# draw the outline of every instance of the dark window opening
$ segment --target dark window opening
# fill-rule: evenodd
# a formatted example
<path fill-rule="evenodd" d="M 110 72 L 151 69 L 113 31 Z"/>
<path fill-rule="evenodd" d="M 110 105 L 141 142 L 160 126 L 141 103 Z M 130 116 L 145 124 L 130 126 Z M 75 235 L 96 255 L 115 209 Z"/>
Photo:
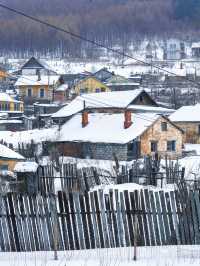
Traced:
<path fill-rule="evenodd" d="M 167 141 L 167 151 L 176 151 L 176 141 L 174 140 L 172 141 Z"/>
<path fill-rule="evenodd" d="M 167 122 L 162 122 L 161 125 L 161 130 L 163 131 L 167 131 Z"/>
<path fill-rule="evenodd" d="M 151 141 L 151 152 L 157 152 L 158 150 L 158 145 L 157 141 Z"/>

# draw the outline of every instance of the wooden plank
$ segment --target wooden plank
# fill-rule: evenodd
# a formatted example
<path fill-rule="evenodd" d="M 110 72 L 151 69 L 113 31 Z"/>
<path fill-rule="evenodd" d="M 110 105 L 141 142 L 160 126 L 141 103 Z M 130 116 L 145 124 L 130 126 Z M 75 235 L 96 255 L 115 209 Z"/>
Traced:
<path fill-rule="evenodd" d="M 182 216 L 184 229 L 185 235 L 185 244 L 190 244 L 191 242 L 190 236 L 190 232 L 188 222 L 186 207 L 187 202 L 187 191 L 182 190 L 181 193 L 179 190 L 179 198 L 182 211 Z M 186 195 L 184 195 L 185 193 Z"/>
<path fill-rule="evenodd" d="M 171 208 L 171 206 L 169 194 L 167 191 L 165 194 L 165 196 L 167 209 L 168 215 L 169 224 L 171 233 L 171 237 L 170 244 L 176 245 L 177 243 L 176 235 L 174 226 L 173 221 L 173 216 L 172 218 L 173 214 Z"/>
<path fill-rule="evenodd" d="M 72 214 L 70 216 L 69 200 L 68 202 L 67 196 L 65 192 L 62 192 L 63 200 L 64 209 L 65 213 L 66 225 L 68 237 L 68 240 L 69 242 L 67 246 L 69 246 L 69 250 L 73 250 L 76 249 L 76 243 L 74 242 L 73 233 L 73 225 L 71 220 L 70 217 Z"/>
<path fill-rule="evenodd" d="M 161 241 L 159 231 L 157 216 L 156 204 L 155 203 L 154 193 L 153 191 L 149 191 L 150 198 L 150 202 L 151 206 L 153 219 L 154 229 L 155 237 L 156 245 L 160 246 L 161 245 Z"/>
<path fill-rule="evenodd" d="M 84 237 L 85 247 L 86 249 L 90 249 L 91 246 L 90 245 L 89 231 L 89 227 L 87 223 L 87 215 L 85 206 L 84 197 L 84 196 L 80 194 L 79 196 L 80 208 L 82 220 L 83 228 Z"/>
<path fill-rule="evenodd" d="M 181 245 L 181 241 L 179 231 L 178 221 L 178 217 L 176 208 L 174 195 L 174 191 L 170 191 L 170 195 L 172 210 L 174 225 L 176 236 L 176 241 L 178 245 Z"/>
<path fill-rule="evenodd" d="M 71 193 L 69 193 L 69 202 L 71 211 L 72 223 L 73 230 L 74 236 L 74 245 L 75 249 L 79 250 L 80 248 L 79 242 L 77 229 L 76 226 L 76 218 L 74 205 L 73 194 Z"/>
<path fill-rule="evenodd" d="M 58 192 L 58 202 L 59 206 L 60 216 L 62 231 L 63 239 L 64 249 L 69 250 L 69 245 L 68 236 L 66 228 L 66 224 L 67 225 L 64 213 L 65 213 L 64 209 L 64 205 L 63 194 L 65 192 L 59 191 Z"/>
<path fill-rule="evenodd" d="M 103 231 L 101 218 L 101 214 L 99 206 L 99 203 L 97 191 L 94 191 L 94 198 L 96 213 L 98 228 L 98 230 L 100 238 L 101 248 L 105 248 L 104 238 L 103 235 Z"/>
<path fill-rule="evenodd" d="M 47 225 L 46 220 L 49 218 L 47 217 L 46 216 L 46 212 L 45 214 L 44 208 L 43 197 L 40 195 L 38 195 L 37 198 L 38 210 L 38 214 L 40 219 L 42 232 L 43 232 L 44 248 L 44 250 L 50 250 L 51 244 L 50 246 L 49 239 L 49 234 Z"/>
<path fill-rule="evenodd" d="M 18 247 L 16 245 L 16 233 L 13 229 L 13 225 L 14 221 L 13 223 L 14 218 L 12 214 L 11 216 L 10 208 L 9 207 L 10 203 L 9 202 L 9 198 L 6 196 L 4 197 L 3 198 L 5 206 L 6 213 L 7 217 L 8 230 L 10 241 L 11 251 L 17 251 L 18 249 Z"/>
<path fill-rule="evenodd" d="M 153 247 L 156 243 L 155 241 L 154 230 L 153 226 L 152 213 L 150 204 L 149 193 L 148 189 L 144 189 L 144 195 L 146 206 L 147 215 L 149 226 L 149 228 L 150 242 Z"/>
<path fill-rule="evenodd" d="M 126 210 L 128 225 L 129 232 L 130 238 L 130 242 L 132 247 L 134 244 L 134 236 L 133 227 L 134 229 L 132 220 L 131 207 L 129 197 L 129 193 L 126 189 L 126 191 L 124 191 L 124 195 Z"/>
<path fill-rule="evenodd" d="M 175 197 L 176 205 L 177 209 L 178 221 L 180 236 L 181 244 L 184 245 L 186 244 L 185 236 L 185 232 L 183 220 L 183 215 L 181 206 L 180 201 L 180 196 L 178 191 L 175 191 Z"/>
<path fill-rule="evenodd" d="M 160 233 L 161 245 L 165 245 L 166 242 L 165 235 L 163 222 L 161 210 L 160 200 L 158 192 L 155 192 L 155 200 L 157 212 L 158 218 L 159 229 Z"/>
<path fill-rule="evenodd" d="M 10 251 L 8 250 L 7 249 L 6 242 L 6 238 L 4 237 L 4 233 L 6 230 L 6 228 L 4 228 L 3 217 L 4 215 L 2 209 L 2 199 L 0 195 L 0 250 L 4 252 L 6 251 Z"/>
<path fill-rule="evenodd" d="M 85 195 L 85 205 L 87 218 L 89 233 L 90 242 L 90 246 L 93 250 L 95 247 L 95 238 L 93 226 L 92 221 L 92 216 L 90 204 L 89 199 L 90 201 L 88 192 L 86 192 Z"/>
<path fill-rule="evenodd" d="M 79 197 L 78 193 L 73 193 L 73 197 L 75 209 L 76 215 L 76 226 L 79 238 L 79 243 L 80 249 L 85 249 L 85 244 L 83 230 L 83 226 L 80 212 L 81 210 L 80 208 Z"/>
<path fill-rule="evenodd" d="M 144 196 L 144 192 L 142 189 L 140 192 L 141 203 L 141 207 L 143 222 L 144 226 L 143 229 L 144 227 L 145 244 L 146 246 L 150 246 L 150 239 L 149 230 L 147 216 L 145 202 Z"/>
<path fill-rule="evenodd" d="M 170 245 L 171 243 L 171 237 L 169 224 L 168 219 L 167 209 L 166 207 L 165 196 L 163 191 L 159 191 L 160 200 L 161 204 L 162 211 L 163 221 L 164 223 L 163 224 L 165 229 L 166 245 Z"/>
<path fill-rule="evenodd" d="M 109 240 L 109 245 L 110 247 L 114 247 L 115 243 L 114 245 L 114 235 L 112 217 L 110 202 L 110 198 L 108 194 L 106 194 L 105 197 L 105 204 L 107 216 L 107 224 L 108 228 Z"/>
<path fill-rule="evenodd" d="M 16 218 L 16 223 L 19 239 L 20 251 L 26 251 L 26 243 L 25 245 L 26 238 L 25 238 L 22 225 L 21 220 L 20 212 L 18 206 L 18 198 L 16 194 L 13 194 L 12 197 L 14 212 L 14 214 Z"/>
<path fill-rule="evenodd" d="M 137 238 L 137 242 L 139 246 L 144 246 L 145 244 L 145 239 L 143 225 L 142 214 L 141 203 L 140 194 L 138 190 L 136 190 L 134 191 L 135 209 L 137 214 L 138 228 L 137 230 L 139 231 Z"/>
<path fill-rule="evenodd" d="M 33 206 L 33 198 L 30 196 L 27 198 L 29 202 L 30 213 L 32 224 L 33 235 L 35 243 L 35 248 L 37 252 L 39 249 L 39 245 L 38 234 L 37 230 L 36 217 Z"/>
<path fill-rule="evenodd" d="M 114 234 L 115 243 L 115 247 L 119 247 L 120 246 L 119 243 L 119 235 L 118 231 L 117 222 L 116 214 L 114 205 L 113 190 L 109 190 L 110 204 L 111 208 L 111 212 L 113 224 Z"/>
<path fill-rule="evenodd" d="M 97 215 L 95 207 L 94 198 L 94 193 L 92 192 L 90 192 L 90 201 L 92 213 L 93 226 L 94 230 L 94 234 L 95 244 L 96 248 L 100 248 L 101 247 L 100 238 L 98 231 L 97 219 Z"/>
<path fill-rule="evenodd" d="M 191 207 L 192 219 L 194 227 L 194 234 L 195 232 L 194 240 L 194 244 L 199 244 L 200 242 L 200 235 L 198 223 L 198 219 L 197 216 L 198 218 L 197 212 L 195 207 L 195 203 L 194 192 L 192 191 L 190 191 L 189 195 Z"/>
<path fill-rule="evenodd" d="M 130 246 L 131 246 L 130 236 L 129 234 L 128 225 L 126 211 L 125 207 L 124 194 L 123 192 L 120 192 L 120 204 L 121 212 L 123 223 L 124 232 L 125 238 L 125 246 L 129 247 Z"/>
<path fill-rule="evenodd" d="M 46 220 L 47 227 L 49 239 L 50 247 L 51 250 L 55 249 L 54 248 L 54 243 L 53 245 L 54 241 L 53 232 L 51 220 L 51 210 L 49 204 L 49 198 L 48 196 L 44 196 L 43 199 L 44 208 Z"/>
<path fill-rule="evenodd" d="M 120 206 L 119 195 L 119 191 L 116 189 L 114 193 L 115 193 L 116 209 L 117 226 L 118 230 L 119 238 L 120 247 L 124 247 L 126 246 L 125 241 L 125 237 L 123 229 L 123 228 L 122 211 Z"/>
<path fill-rule="evenodd" d="M 99 206 L 101 214 L 102 221 L 102 225 L 103 233 L 105 244 L 105 248 L 109 248 L 109 242 L 108 229 L 106 215 L 105 211 L 106 211 L 105 207 L 104 198 L 103 190 L 99 189 L 101 190 L 98 190 L 99 202 Z"/>

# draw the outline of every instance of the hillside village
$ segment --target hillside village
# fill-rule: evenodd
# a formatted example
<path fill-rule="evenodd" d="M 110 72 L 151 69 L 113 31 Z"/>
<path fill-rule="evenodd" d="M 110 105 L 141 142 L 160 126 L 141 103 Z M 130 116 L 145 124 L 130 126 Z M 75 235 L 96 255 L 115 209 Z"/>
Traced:
<path fill-rule="evenodd" d="M 7 66 L 2 63 L 0 74 L 0 206 L 0 250 L 7 251 L 77 250 L 135 246 L 139 246 L 184 245 L 200 244 L 200 201 L 198 192 L 200 187 L 200 95 L 199 87 L 200 73 L 200 43 L 191 43 L 189 54 L 183 43 L 174 40 L 166 45 L 162 59 L 157 58 L 156 46 L 149 42 L 144 51 L 146 64 L 132 61 L 109 65 L 105 61 L 81 64 L 73 71 L 76 65 L 67 65 L 61 71 L 54 61 L 33 56 L 19 62 L 14 66 L 12 59 Z"/>

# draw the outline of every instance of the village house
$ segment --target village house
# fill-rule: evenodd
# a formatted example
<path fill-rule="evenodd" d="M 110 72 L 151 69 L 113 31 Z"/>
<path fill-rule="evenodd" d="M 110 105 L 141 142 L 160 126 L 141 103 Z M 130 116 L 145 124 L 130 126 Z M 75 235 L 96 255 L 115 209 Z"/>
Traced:
<path fill-rule="evenodd" d="M 195 104 L 197 105 L 189 106 L 184 106 L 177 110 L 177 111 L 170 115 L 170 120 L 179 127 L 185 132 L 184 137 L 184 143 L 187 143 L 200 144 L 200 104 Z"/>
<path fill-rule="evenodd" d="M 23 115 L 24 109 L 24 105 L 22 101 L 20 101 L 16 100 L 7 94 L 2 92 L 0 92 L 0 113 L 7 114 L 8 116 L 8 118 L 19 117 Z"/>
<path fill-rule="evenodd" d="M 106 92 L 111 91 L 106 85 L 94 77 L 93 76 L 89 76 L 85 78 L 77 82 L 77 83 L 74 87 L 74 91 L 76 95 L 80 95 L 88 93 L 93 93 Z"/>
<path fill-rule="evenodd" d="M 9 76 L 9 75 L 5 69 L 4 67 L 0 66 L 0 82 L 5 81 Z"/>
<path fill-rule="evenodd" d="M 135 82 L 124 77 L 119 75 L 113 75 L 113 76 L 105 80 L 107 81 L 103 82 L 112 90 L 110 91 L 118 91 L 133 90 L 138 88 L 140 84 L 141 83 Z"/>
<path fill-rule="evenodd" d="M 150 96 L 145 90 L 141 89 L 136 89 L 129 91 L 123 91 L 95 93 L 87 94 L 78 96 L 72 101 L 59 110 L 59 111 L 52 115 L 52 119 L 57 123 L 62 124 L 68 120 L 74 115 L 81 112 L 86 108 L 91 112 L 116 113 L 124 112 L 124 110 L 128 109 L 136 113 L 141 113 L 148 112 L 162 114 L 169 114 L 175 111 L 167 108 L 158 107 L 158 105 Z"/>
<path fill-rule="evenodd" d="M 94 77 L 102 82 L 104 82 L 108 79 L 113 77 L 115 75 L 114 72 L 109 71 L 105 66 L 104 68 L 102 68 L 93 74 Z"/>
<path fill-rule="evenodd" d="M 89 113 L 85 109 L 81 114 L 77 114 L 70 119 L 61 127 L 58 138 L 54 144 L 57 148 L 62 156 L 69 156 L 81 158 L 101 159 L 108 160 L 113 160 L 115 156 L 121 161 L 133 160 L 142 156 L 157 154 L 161 156 L 168 156 L 174 159 L 182 155 L 183 131 L 175 125 L 166 117 L 150 113 L 144 113 L 136 114 L 127 109 L 124 113 Z"/>
<path fill-rule="evenodd" d="M 199 58 L 200 56 L 200 42 L 193 42 L 191 47 L 192 51 L 192 57 L 195 58 Z"/>
<path fill-rule="evenodd" d="M 54 92 L 59 84 L 60 84 L 60 76 L 55 73 L 55 72 L 51 70 L 45 65 L 37 60 L 33 57 L 21 68 L 21 69 L 18 74 L 20 75 L 16 82 L 15 83 L 15 87 L 19 92 L 19 96 L 23 99 L 25 103 L 31 104 L 37 101 L 46 102 L 54 101 L 53 100 L 53 96 Z"/>
<path fill-rule="evenodd" d="M 184 59 L 186 55 L 185 54 L 185 46 L 184 42 L 180 42 L 180 40 L 176 39 L 171 39 L 167 40 L 164 46 L 164 59 L 169 60 L 177 60 Z"/>
<path fill-rule="evenodd" d="M 17 162 L 23 161 L 26 159 L 23 156 L 16 152 L 6 146 L 2 144 L 0 144 L 0 171 L 13 171 L 15 166 Z"/>

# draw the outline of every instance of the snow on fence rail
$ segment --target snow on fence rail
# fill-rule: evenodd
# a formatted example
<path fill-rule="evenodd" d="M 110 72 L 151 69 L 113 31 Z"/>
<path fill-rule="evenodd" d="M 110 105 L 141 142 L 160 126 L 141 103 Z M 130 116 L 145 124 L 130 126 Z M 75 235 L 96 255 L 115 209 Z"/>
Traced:
<path fill-rule="evenodd" d="M 134 246 L 134 238 L 137 234 L 137 244 L 140 246 L 171 245 L 184 244 L 200 244 L 200 196 L 199 191 L 167 191 L 142 188 L 143 189 L 132 191 L 122 191 L 110 189 L 108 193 L 104 193 L 101 189 L 87 193 L 82 194 L 78 193 L 68 193 L 60 191 L 55 195 L 33 195 L 9 193 L 0 197 L 0 251 L 24 251 L 47 250 L 53 250 L 56 242 L 58 250 L 74 250 L 100 248 L 121 247 Z M 135 220 L 137 217 L 137 227 Z"/>

